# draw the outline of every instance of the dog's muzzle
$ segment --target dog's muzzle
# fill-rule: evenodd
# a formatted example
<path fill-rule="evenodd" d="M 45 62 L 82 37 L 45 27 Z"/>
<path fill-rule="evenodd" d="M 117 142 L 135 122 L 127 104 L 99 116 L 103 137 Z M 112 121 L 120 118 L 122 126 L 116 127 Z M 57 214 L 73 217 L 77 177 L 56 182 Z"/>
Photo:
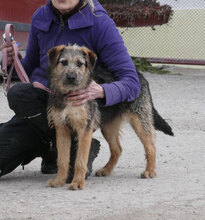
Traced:
<path fill-rule="evenodd" d="M 67 73 L 64 80 L 64 84 L 70 84 L 77 85 L 78 84 L 77 75 L 76 73 Z"/>

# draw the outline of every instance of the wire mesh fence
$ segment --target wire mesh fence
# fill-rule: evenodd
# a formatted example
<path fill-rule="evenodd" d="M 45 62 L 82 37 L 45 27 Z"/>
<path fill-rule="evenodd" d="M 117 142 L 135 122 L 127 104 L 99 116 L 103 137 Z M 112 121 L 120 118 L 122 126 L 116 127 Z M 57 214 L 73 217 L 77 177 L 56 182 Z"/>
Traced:
<path fill-rule="evenodd" d="M 205 66 L 205 0 L 99 0 L 103 5 L 111 14 L 113 19 L 116 17 L 119 21 L 121 18 L 121 25 L 117 25 L 131 56 L 149 58 L 149 61 L 155 62 L 201 64 Z M 20 49 L 25 49 L 27 42 L 27 24 L 19 23 L 19 26 L 15 26 L 16 30 L 15 39 L 21 43 Z M 1 21 L 1 19 L 5 20 L 2 13 L 2 15 L 0 15 L 0 37 L 5 30 L 1 26 L 2 24 L 4 27 L 6 21 Z M 6 15 L 10 15 L 9 21 L 15 21 L 12 13 L 7 12 Z M 135 17 L 131 16 L 131 11 L 135 5 L 136 10 Z M 167 18 L 167 12 L 169 12 L 169 6 L 173 10 Z M 27 22 L 18 18 L 17 20 L 23 22 Z M 26 27 L 23 33 L 22 31 L 22 27 Z M 7 4 L 3 0 L 1 4 Z M 18 0 L 17 5 L 22 1 Z M 114 10 L 109 11 L 109 7 Z M 126 23 L 130 26 L 134 27 L 127 27 Z M 115 7 L 111 6 L 115 3 Z M 34 2 L 41 2 L 40 0 Z M 46 0 L 42 0 L 44 3 Z M 167 5 L 168 7 L 162 7 Z M 13 9 L 11 6 L 11 12 Z M 122 25 L 124 21 L 124 26 Z"/>
<path fill-rule="evenodd" d="M 173 13 L 171 20 L 167 24 L 159 25 L 155 25 L 147 27 L 140 27 L 118 28 L 125 42 L 125 44 L 131 56 L 140 57 L 150 58 L 153 62 L 165 62 L 178 63 L 200 64 L 205 65 L 205 0 L 158 0 L 157 2 L 161 5 L 168 5 L 172 7 Z"/>

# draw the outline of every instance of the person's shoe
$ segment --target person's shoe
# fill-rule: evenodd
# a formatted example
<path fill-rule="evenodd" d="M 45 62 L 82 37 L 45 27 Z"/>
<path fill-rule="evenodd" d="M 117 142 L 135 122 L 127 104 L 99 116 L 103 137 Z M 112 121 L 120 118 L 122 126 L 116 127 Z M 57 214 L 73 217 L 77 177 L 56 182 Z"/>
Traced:
<path fill-rule="evenodd" d="M 47 161 L 43 159 L 41 163 L 41 173 L 44 174 L 56 174 L 58 169 L 57 167 L 57 163 L 55 162 L 47 162 Z"/>
<path fill-rule="evenodd" d="M 57 152 L 56 148 L 53 148 L 49 150 L 44 155 L 42 158 L 41 167 L 41 173 L 44 174 L 56 174 L 58 169 L 57 164 Z"/>
<path fill-rule="evenodd" d="M 100 145 L 101 146 L 99 141 L 95 139 L 92 139 L 92 141 L 90 151 L 87 167 L 87 171 L 85 179 L 86 179 L 91 175 L 92 171 L 92 165 L 95 159 L 98 155 L 100 149 Z M 76 157 L 77 147 L 72 145 L 73 149 L 71 149 L 70 166 L 66 183 L 71 183 L 74 175 L 74 166 Z"/>

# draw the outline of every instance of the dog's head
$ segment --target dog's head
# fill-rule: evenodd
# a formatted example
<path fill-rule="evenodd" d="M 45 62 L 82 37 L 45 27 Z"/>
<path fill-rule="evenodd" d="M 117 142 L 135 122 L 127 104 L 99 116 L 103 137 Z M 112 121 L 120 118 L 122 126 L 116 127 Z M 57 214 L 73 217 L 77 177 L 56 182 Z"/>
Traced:
<path fill-rule="evenodd" d="M 93 76 L 93 72 L 97 58 L 96 54 L 92 51 L 85 47 L 81 47 L 77 45 L 69 46 L 60 45 L 53 48 L 48 51 L 49 60 L 50 64 L 48 73 L 49 81 L 52 87 L 64 94 L 85 88 L 91 81 Z"/>

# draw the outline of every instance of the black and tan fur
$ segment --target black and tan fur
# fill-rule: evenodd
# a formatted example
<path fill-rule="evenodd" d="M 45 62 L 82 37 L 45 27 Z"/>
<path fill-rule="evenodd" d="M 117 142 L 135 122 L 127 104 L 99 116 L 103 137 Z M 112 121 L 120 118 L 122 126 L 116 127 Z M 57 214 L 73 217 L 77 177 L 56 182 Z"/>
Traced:
<path fill-rule="evenodd" d="M 165 121 L 157 112 L 153 105 L 148 83 L 146 79 L 139 73 L 141 88 L 140 96 L 132 102 L 125 102 L 110 107 L 100 108 L 96 100 L 90 101 L 83 105 L 77 107 L 72 105 L 72 102 L 67 101 L 66 97 L 69 92 L 84 89 L 90 83 L 92 79 L 99 83 L 108 83 L 114 81 L 113 76 L 103 68 L 99 67 L 94 69 L 96 58 L 96 54 L 84 47 L 80 47 L 76 45 L 70 46 L 61 46 L 52 48 L 49 52 L 49 58 L 50 62 L 49 73 L 50 88 L 54 91 L 54 95 L 50 96 L 49 100 L 48 115 L 49 123 L 54 125 L 56 129 L 58 157 L 58 170 L 57 177 L 53 180 L 48 181 L 48 185 L 52 187 L 57 187 L 65 184 L 69 167 L 68 167 L 70 155 L 71 139 L 71 133 L 77 134 L 78 140 L 78 147 L 75 165 L 75 171 L 74 176 L 69 188 L 75 190 L 84 188 L 85 184 L 85 177 L 92 136 L 94 131 L 99 127 L 102 133 L 109 145 L 111 154 L 109 161 L 104 167 L 96 172 L 96 176 L 105 176 L 110 175 L 118 160 L 121 154 L 122 150 L 119 139 L 120 125 L 125 119 L 129 122 L 140 139 L 144 146 L 147 162 L 146 170 L 141 175 L 145 178 L 152 178 L 156 176 L 155 169 L 156 148 L 155 147 L 155 129 L 160 130 L 169 135 L 173 135 L 171 127 Z"/>

